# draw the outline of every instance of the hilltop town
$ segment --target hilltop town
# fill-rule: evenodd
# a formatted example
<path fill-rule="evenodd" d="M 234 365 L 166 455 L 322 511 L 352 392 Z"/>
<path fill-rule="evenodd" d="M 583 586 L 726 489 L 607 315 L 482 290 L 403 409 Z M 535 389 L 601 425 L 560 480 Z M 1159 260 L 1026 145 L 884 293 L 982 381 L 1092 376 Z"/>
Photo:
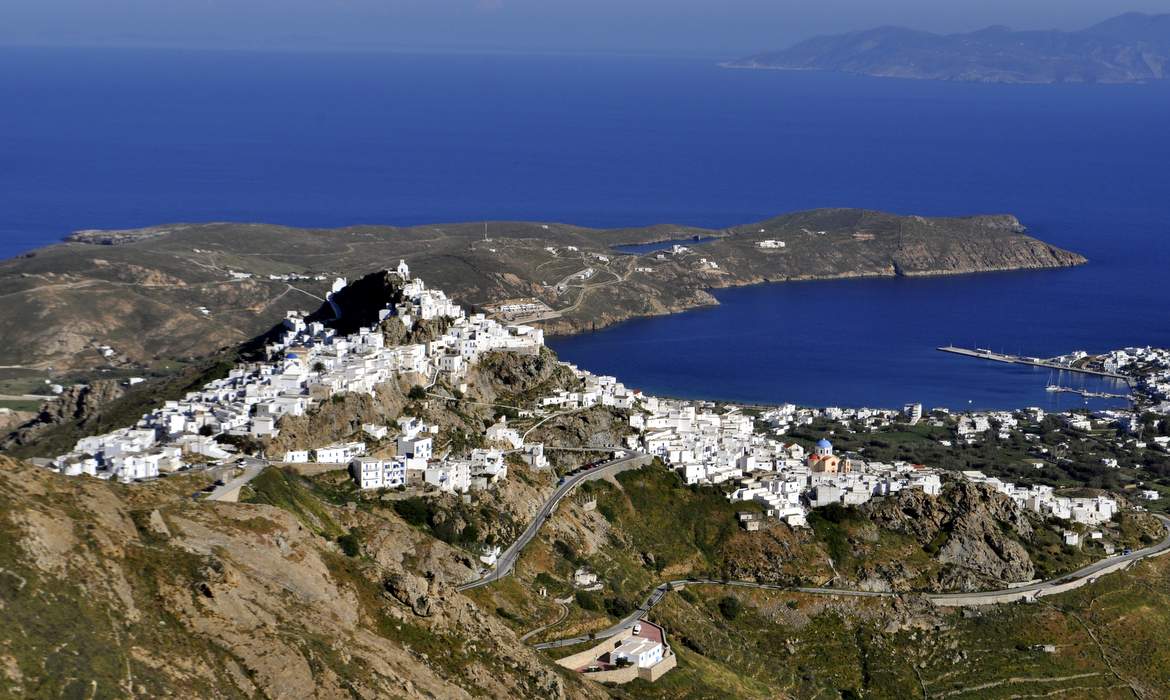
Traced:
<path fill-rule="evenodd" d="M 489 352 L 539 353 L 543 347 L 543 331 L 523 324 L 504 325 L 480 313 L 468 315 L 441 290 L 429 288 L 401 261 L 394 273 L 401 286 L 399 301 L 376 311 L 378 324 L 393 318 L 408 334 L 417 322 L 442 322 L 444 330 L 425 343 L 389 345 L 379 326 L 362 326 L 348 336 L 295 310 L 286 315 L 283 332 L 264 348 L 268 361 L 243 365 L 201 388 L 148 413 L 134 426 L 80 440 L 72 451 L 51 462 L 63 474 L 136 481 L 190 468 L 186 455 L 213 462 L 230 459 L 237 451 L 230 437 L 261 441 L 279 436 L 282 416 L 303 416 L 315 405 L 347 392 L 374 395 L 376 387 L 400 376 L 414 377 L 423 393 L 441 377 L 465 391 L 465 370 Z M 762 502 L 770 515 L 796 527 L 806 524 L 805 505 L 858 504 L 911 487 L 935 496 L 942 490 L 939 469 L 900 461 L 889 463 L 835 455 L 831 441 L 822 437 L 809 451 L 800 443 L 774 439 L 792 429 L 822 419 L 871 431 L 903 421 L 912 427 L 924 419 L 922 405 L 909 405 L 902 411 L 867 409 L 801 409 L 790 404 L 760 412 L 759 420 L 737 407 L 663 399 L 628 390 L 619 380 L 565 365 L 579 382 L 578 388 L 536 397 L 522 414 L 534 418 L 601 405 L 628 412 L 632 432 L 615 451 L 629 449 L 658 457 L 679 472 L 686 484 L 737 484 L 729 499 Z M 436 460 L 431 446 L 436 427 L 406 415 L 393 425 L 399 462 L 364 459 L 367 445 L 361 441 L 285 451 L 271 459 L 288 464 L 315 463 L 353 464 L 363 488 L 392 487 L 419 480 L 453 491 L 466 492 L 472 483 L 490 483 L 505 474 L 503 450 L 521 453 L 530 467 L 548 466 L 541 443 L 529 443 L 503 419 L 486 430 L 482 440 L 499 448 L 478 449 L 457 458 Z M 1170 352 L 1130 347 L 1092 358 L 1081 352 L 1055 359 L 1072 367 L 1099 367 L 1105 372 L 1132 372 L 1135 384 L 1157 412 L 1166 413 L 1165 397 L 1170 387 Z M 988 483 L 1037 512 L 1088 524 L 1110 519 L 1117 506 L 1111 499 L 1059 499 L 1045 485 L 1021 488 L 965 470 L 966 477 Z M 928 418 L 937 429 L 953 423 L 954 441 L 973 445 L 992 432 L 1005 441 L 1025 422 L 1037 426 L 1047 418 L 1040 408 L 1015 412 L 972 413 Z M 1130 434 L 1141 432 L 1143 417 L 1137 412 L 1107 411 L 1088 416 L 1076 411 L 1058 416 L 1069 429 L 1088 432 L 1105 420 Z M 363 424 L 361 434 L 383 441 L 393 427 Z M 333 299 L 348 283 L 338 278 L 325 299 L 337 310 Z M 1025 441 L 1040 443 L 1040 433 L 1022 430 Z M 1167 438 L 1153 435 L 1154 449 L 1167 447 Z M 1155 500 L 1157 491 L 1146 490 L 1146 499 Z M 1037 455 L 1048 452 L 1037 444 Z"/>
<path fill-rule="evenodd" d="M 540 353 L 544 333 L 528 325 L 504 325 L 480 313 L 468 315 L 441 290 L 428 288 L 402 260 L 394 273 L 401 286 L 400 301 L 377 311 L 378 324 L 393 318 L 408 334 L 418 322 L 442 322 L 444 331 L 425 343 L 389 345 L 379 327 L 364 326 L 345 336 L 320 321 L 307 321 L 301 312 L 288 312 L 284 332 L 264 348 L 269 361 L 246 365 L 145 415 L 135 426 L 81 439 L 72 451 L 51 461 L 62 474 L 136 481 L 191 468 L 190 455 L 206 465 L 240 456 L 232 438 L 243 438 L 256 445 L 279 436 L 282 416 L 301 416 L 338 394 L 375 394 L 375 388 L 400 376 L 410 377 L 424 394 L 441 377 L 463 394 L 465 370 L 487 352 Z M 802 409 L 789 405 L 764 411 L 757 419 L 736 406 L 710 406 L 649 396 L 627 389 L 619 380 L 566 365 L 580 386 L 540 396 L 518 410 L 535 420 L 554 414 L 604 406 L 627 412 L 632 433 L 612 449 L 654 455 L 679 472 L 686 484 L 734 484 L 728 499 L 762 503 L 766 514 L 797 528 L 806 524 L 807 509 L 837 503 L 853 506 L 912 487 L 936 497 L 943 487 L 938 467 L 836 455 L 831 441 L 822 437 L 810 448 L 774 437 L 822 418 L 871 431 L 902 420 L 913 426 L 924 418 L 921 405 L 909 405 L 902 411 L 859 409 Z M 485 430 L 481 442 L 493 446 L 458 455 L 434 455 L 432 438 L 438 427 L 404 415 L 392 426 L 362 424 L 360 434 L 381 441 L 394 429 L 396 454 L 383 461 L 366 456 L 367 444 L 360 440 L 285 451 L 269 459 L 288 464 L 316 463 L 350 465 L 363 490 L 424 483 L 446 491 L 467 492 L 473 484 L 483 488 L 506 476 L 505 452 L 519 454 L 531 468 L 548 466 L 542 443 L 529 443 L 503 419 Z M 1021 505 L 1050 517 L 1091 525 L 1110 520 L 1118 507 L 1109 497 L 1077 498 L 1057 497 L 1050 485 L 1019 486 L 964 469 L 964 478 L 992 485 Z M 996 428 L 996 438 L 1007 441 L 1023 421 L 1038 426 L 1046 417 L 1039 408 L 1019 412 L 969 413 L 953 419 L 955 440 L 972 445 Z M 1105 369 L 1140 371 L 1142 384 L 1155 397 L 1166 390 L 1170 354 L 1131 348 L 1094 359 Z M 1141 429 L 1141 414 L 1112 411 L 1096 415 L 1133 433 Z M 1092 431 L 1093 417 L 1069 412 L 1058 417 L 1069 429 Z M 345 279 L 335 280 L 326 303 L 348 286 Z M 1023 430 L 1024 441 L 1039 443 L 1040 433 Z M 1154 449 L 1167 447 L 1167 440 L 1156 435 Z M 1146 489 L 1143 498 L 1157 500 L 1159 491 Z M 1069 363 L 1085 361 L 1083 354 L 1061 359 Z M 929 422 L 940 429 L 949 423 L 936 417 Z"/>

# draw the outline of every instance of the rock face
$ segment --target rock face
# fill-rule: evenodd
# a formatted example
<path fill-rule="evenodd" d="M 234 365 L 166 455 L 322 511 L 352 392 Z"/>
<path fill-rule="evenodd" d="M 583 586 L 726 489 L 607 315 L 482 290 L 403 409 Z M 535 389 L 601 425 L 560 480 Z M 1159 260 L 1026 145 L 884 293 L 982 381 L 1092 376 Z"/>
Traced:
<path fill-rule="evenodd" d="M 124 390 L 120 383 L 112 380 L 99 380 L 88 384 L 81 384 L 68 387 L 54 400 L 45 402 L 36 416 L 16 430 L 0 443 L 0 451 L 33 443 L 40 434 L 54 426 L 71 423 L 84 430 L 99 413 L 101 408 L 124 394 Z"/>
<path fill-rule="evenodd" d="M 1027 515 L 1006 496 L 985 485 L 957 481 L 940 497 L 929 496 L 916 489 L 907 489 L 893 497 L 867 503 L 862 510 L 878 526 L 912 536 L 925 546 L 936 551 L 937 560 L 948 565 L 939 575 L 938 586 L 948 590 L 973 590 L 988 583 L 1004 584 L 1030 580 L 1034 577 L 1035 569 L 1026 550 L 1019 540 L 1029 538 L 1034 530 Z"/>
<path fill-rule="evenodd" d="M 430 586 L 424 578 L 407 573 L 396 573 L 386 578 L 385 585 L 386 589 L 395 599 L 411 608 L 415 615 L 422 617 L 429 617 L 435 614 L 436 605 L 430 593 Z"/>
<path fill-rule="evenodd" d="M 729 67 L 798 70 L 826 70 L 875 76 L 997 83 L 1057 83 L 1068 82 L 1129 83 L 1165 80 L 1170 64 L 1170 15 L 1147 15 L 1130 12 L 1077 32 L 1045 31 L 1013 31 L 1005 27 L 992 27 L 965 34 L 942 35 L 896 27 L 885 27 L 841 35 L 816 37 L 784 50 L 760 54 L 725 64 Z"/>

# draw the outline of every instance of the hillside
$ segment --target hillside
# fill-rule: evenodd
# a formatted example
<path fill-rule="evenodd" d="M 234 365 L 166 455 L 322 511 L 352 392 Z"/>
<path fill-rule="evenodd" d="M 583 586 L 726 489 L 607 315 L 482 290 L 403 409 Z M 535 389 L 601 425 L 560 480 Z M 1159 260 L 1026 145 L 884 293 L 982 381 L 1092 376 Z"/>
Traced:
<path fill-rule="evenodd" d="M 1170 16 L 1129 13 L 1079 31 L 1015 31 L 999 26 L 963 34 L 943 35 L 897 27 L 884 27 L 840 35 L 816 37 L 783 50 L 762 53 L 727 63 L 727 67 L 796 70 L 822 70 L 874 76 L 996 83 L 1133 83 L 1165 80 L 1170 59 Z"/>
<path fill-rule="evenodd" d="M 907 599 L 834 599 L 797 593 L 734 589 L 713 585 L 695 586 L 669 595 L 655 611 L 655 620 L 675 634 L 678 667 L 655 684 L 634 682 L 615 697 L 659 699 L 701 697 L 769 698 L 786 697 L 1005 699 L 1027 697 L 1055 697 L 1081 699 L 1167 697 L 1170 654 L 1161 640 L 1170 629 L 1170 560 L 1163 557 L 1075 592 L 1054 597 L 1048 604 L 944 611 Z"/>
<path fill-rule="evenodd" d="M 474 308 L 513 298 L 536 298 L 550 310 L 536 316 L 550 333 L 570 333 L 604 326 L 635 316 L 664 314 L 715 303 L 708 289 L 774 281 L 869 276 L 950 274 L 1077 265 L 1085 259 L 1026 235 L 1015 217 L 925 218 L 859 210 L 833 209 L 790 214 L 721 231 L 669 226 L 600 230 L 557 224 L 499 222 L 479 224 L 315 230 L 253 224 L 174 225 L 128 232 L 84 233 L 0 264 L 0 345 L 0 394 L 33 393 L 46 377 L 65 384 L 103 369 L 107 377 L 176 373 L 217 350 L 254 338 L 280 320 L 288 308 L 317 309 L 335 276 L 357 277 L 405 259 L 416 273 Z M 618 255 L 610 246 L 679 239 L 692 250 L 678 255 Z M 773 238 L 786 246 L 763 250 L 757 243 Z M 697 245 L 694 237 L 714 238 Z"/>
<path fill-rule="evenodd" d="M 435 698 L 476 697 L 557 698 L 806 697 L 844 692 L 903 698 L 920 689 L 962 697 L 1005 697 L 1029 690 L 1061 690 L 1066 697 L 1163 696 L 1168 656 L 1155 641 L 1169 631 L 1166 559 L 1153 560 L 1042 604 L 961 610 L 936 610 L 914 596 L 864 600 L 701 584 L 668 594 L 651 616 L 668 628 L 680 665 L 660 681 L 604 689 L 554 666 L 552 660 L 568 652 L 538 652 L 527 644 L 600 629 L 628 612 L 658 580 L 719 573 L 731 562 L 771 558 L 782 581 L 821 580 L 831 577 L 835 535 L 820 528 L 797 534 L 780 525 L 752 534 L 737 528 L 733 506 L 715 488 L 685 488 L 658 466 L 595 483 L 561 508 L 520 562 L 516 576 L 463 596 L 452 587 L 473 576 L 470 552 L 484 525 L 516 503 L 531 503 L 550 487 L 547 479 L 520 471 L 499 491 L 468 506 L 455 496 L 402 501 L 389 494 L 356 494 L 338 472 L 308 478 L 271 468 L 252 483 L 240 504 L 194 502 L 187 496 L 212 477 L 188 475 L 134 487 L 62 476 L 0 458 L 0 697 L 162 697 L 182 693 L 212 698 Z M 898 533 L 869 525 L 846 534 L 849 557 L 861 557 L 861 567 L 897 559 L 916 565 L 937 566 L 920 548 L 909 558 Z M 601 591 L 575 593 L 569 579 L 583 565 L 601 575 Z M 993 529 L 1007 524 L 987 509 L 974 509 Z"/>
<path fill-rule="evenodd" d="M 195 504 L 183 494 L 202 485 L 184 476 L 144 488 L 128 488 L 92 480 L 70 479 L 0 459 L 0 697 L 139 697 L 272 698 L 601 697 L 603 693 L 560 671 L 521 643 L 500 620 L 449 588 L 469 572 L 454 549 L 410 527 L 394 516 L 333 507 L 305 494 L 297 482 L 261 485 L 262 493 L 312 498 L 318 519 L 299 518 L 290 509 L 258 504 Z M 350 531 L 361 533 L 362 555 L 347 556 L 334 538 Z"/>

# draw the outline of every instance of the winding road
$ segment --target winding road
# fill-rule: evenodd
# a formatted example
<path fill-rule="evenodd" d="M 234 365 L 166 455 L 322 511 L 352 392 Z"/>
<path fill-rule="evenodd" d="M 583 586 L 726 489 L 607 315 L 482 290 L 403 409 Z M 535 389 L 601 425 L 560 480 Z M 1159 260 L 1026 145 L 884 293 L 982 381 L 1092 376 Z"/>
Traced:
<path fill-rule="evenodd" d="M 535 538 L 540 528 L 550 517 L 565 496 L 584 481 L 593 480 L 632 469 L 641 468 L 652 461 L 652 455 L 634 454 L 570 476 L 548 497 L 535 517 L 519 538 L 501 554 L 494 569 L 479 579 L 458 586 L 456 590 L 465 591 L 484 586 L 499 580 L 510 574 L 523 549 Z"/>
<path fill-rule="evenodd" d="M 217 487 L 206 496 L 204 500 L 215 501 L 236 502 L 239 497 L 240 489 L 261 473 L 269 464 L 266 460 L 253 457 L 244 457 L 245 464 L 243 474 Z"/>
<path fill-rule="evenodd" d="M 1100 560 L 1068 574 L 1045 581 L 1009 589 L 963 593 L 939 594 L 928 593 L 920 594 L 936 606 L 978 606 L 1022 601 L 1030 602 L 1039 598 L 1064 592 L 1096 581 L 1099 577 L 1125 568 L 1142 559 L 1159 556 L 1170 551 L 1170 518 L 1160 515 L 1155 515 L 1167 530 L 1167 535 L 1161 542 L 1142 549 Z M 805 593 L 809 594 L 860 597 L 895 597 L 914 593 L 868 591 L 817 587 L 798 587 L 750 582 L 700 578 L 677 579 L 660 584 L 636 610 L 617 623 L 599 632 L 533 645 L 538 649 L 552 649 L 610 637 L 633 625 L 662 600 L 669 591 L 684 588 L 689 585 L 717 585 Z"/>

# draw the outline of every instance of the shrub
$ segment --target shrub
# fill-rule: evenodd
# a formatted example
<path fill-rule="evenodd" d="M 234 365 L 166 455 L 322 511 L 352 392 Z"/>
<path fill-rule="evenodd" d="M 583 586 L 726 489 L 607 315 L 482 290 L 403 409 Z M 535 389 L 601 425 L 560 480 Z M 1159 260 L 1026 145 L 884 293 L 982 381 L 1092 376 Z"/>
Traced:
<path fill-rule="evenodd" d="M 597 506 L 597 511 L 608 521 L 612 523 L 617 520 L 618 514 L 613 505 L 607 502 L 599 502 Z"/>
<path fill-rule="evenodd" d="M 580 559 L 574 547 L 561 539 L 554 540 L 554 551 L 560 556 L 570 563 L 575 564 L 579 563 Z"/>
<path fill-rule="evenodd" d="M 215 441 L 221 444 L 233 445 L 242 454 L 257 454 L 263 450 L 263 443 L 253 437 L 245 435 L 237 435 L 221 434 L 215 437 Z"/>
<path fill-rule="evenodd" d="M 623 618 L 632 613 L 635 609 L 635 605 L 627 598 L 620 596 L 614 596 L 605 600 L 605 610 L 612 616 L 616 618 Z"/>
<path fill-rule="evenodd" d="M 422 400 L 426 398 L 427 394 L 425 388 L 420 385 L 415 385 L 408 391 L 408 398 L 412 400 Z"/>
<path fill-rule="evenodd" d="M 497 607 L 495 613 L 500 617 L 509 620 L 514 621 L 518 621 L 518 617 L 509 611 L 502 607 Z"/>
<path fill-rule="evenodd" d="M 555 588 L 559 586 L 559 582 L 548 573 L 543 571 L 538 573 L 534 580 L 535 583 L 546 588 Z"/>
<path fill-rule="evenodd" d="M 854 508 L 843 505 L 839 503 L 833 503 L 817 509 L 817 515 L 826 520 L 833 523 L 838 524 L 848 521 L 854 521 L 859 519 L 858 511 Z"/>
<path fill-rule="evenodd" d="M 353 557 L 359 556 L 361 552 L 360 541 L 354 532 L 349 533 L 338 537 L 336 541 L 346 556 Z"/>
<path fill-rule="evenodd" d="M 577 605 L 583 609 L 596 612 L 602 610 L 602 603 L 600 598 L 595 592 L 589 591 L 576 591 L 575 598 Z"/>
<path fill-rule="evenodd" d="M 737 618 L 741 612 L 742 606 L 738 598 L 731 596 L 724 596 L 718 603 L 719 610 L 723 617 L 729 621 Z"/>
<path fill-rule="evenodd" d="M 425 499 L 414 497 L 393 502 L 393 506 L 398 515 L 403 518 L 406 522 L 416 526 L 423 526 L 429 523 L 431 512 L 430 506 Z"/>

